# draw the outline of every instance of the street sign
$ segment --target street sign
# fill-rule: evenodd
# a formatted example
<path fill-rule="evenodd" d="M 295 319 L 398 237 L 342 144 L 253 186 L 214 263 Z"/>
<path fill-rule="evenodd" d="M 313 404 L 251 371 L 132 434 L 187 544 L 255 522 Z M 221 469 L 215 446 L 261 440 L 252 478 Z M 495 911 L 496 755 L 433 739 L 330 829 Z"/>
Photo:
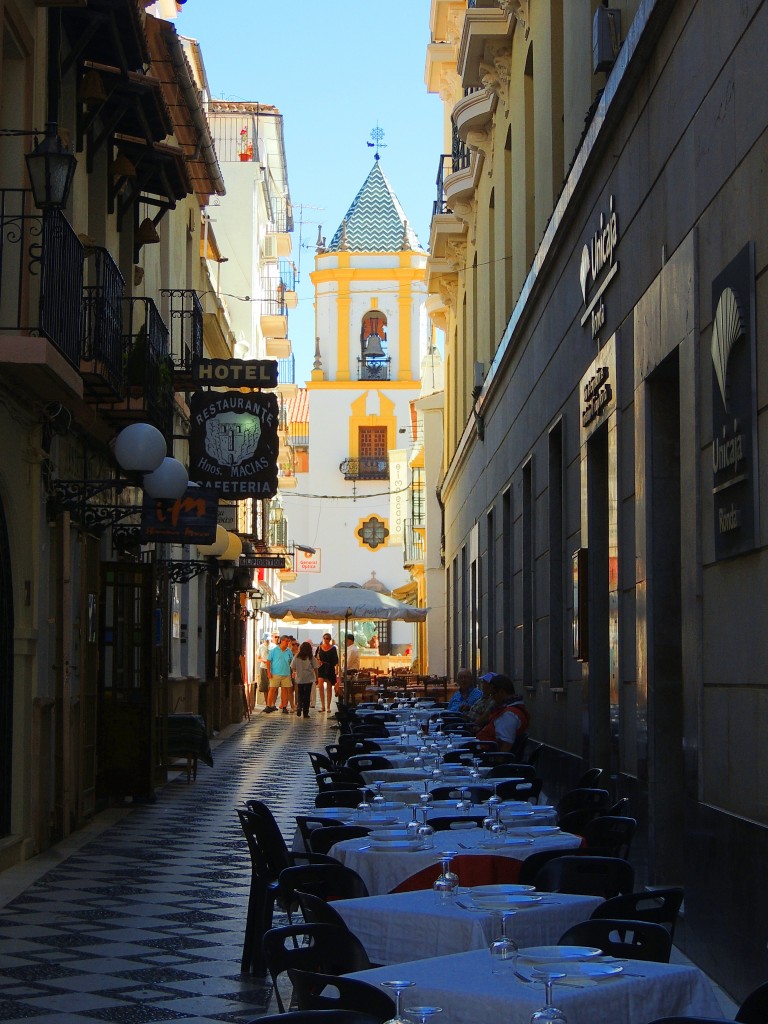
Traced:
<path fill-rule="evenodd" d="M 238 567 L 249 568 L 262 568 L 285 569 L 288 565 L 288 558 L 283 555 L 270 556 L 256 555 L 241 555 L 238 563 Z"/>

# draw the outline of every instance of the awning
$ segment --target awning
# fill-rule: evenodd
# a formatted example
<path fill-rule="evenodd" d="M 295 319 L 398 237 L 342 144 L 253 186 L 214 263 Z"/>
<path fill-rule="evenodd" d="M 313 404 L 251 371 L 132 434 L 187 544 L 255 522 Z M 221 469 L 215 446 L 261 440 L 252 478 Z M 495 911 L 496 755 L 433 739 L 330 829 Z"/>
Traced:
<path fill-rule="evenodd" d="M 390 593 L 394 598 L 406 604 L 415 605 L 418 598 L 418 589 L 416 581 L 412 581 L 395 589 Z"/>

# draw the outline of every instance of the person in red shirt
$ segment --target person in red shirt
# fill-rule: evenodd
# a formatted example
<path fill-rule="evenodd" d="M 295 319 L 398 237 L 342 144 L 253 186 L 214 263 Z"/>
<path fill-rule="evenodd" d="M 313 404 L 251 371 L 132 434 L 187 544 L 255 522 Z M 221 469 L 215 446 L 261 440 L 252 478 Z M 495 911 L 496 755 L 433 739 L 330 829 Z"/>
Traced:
<path fill-rule="evenodd" d="M 530 715 L 521 698 L 516 697 L 513 680 L 504 675 L 496 675 L 489 683 L 490 692 L 494 702 L 494 707 L 487 722 L 477 734 L 477 739 L 495 741 L 500 751 L 511 752 L 521 754 L 527 740 Z"/>

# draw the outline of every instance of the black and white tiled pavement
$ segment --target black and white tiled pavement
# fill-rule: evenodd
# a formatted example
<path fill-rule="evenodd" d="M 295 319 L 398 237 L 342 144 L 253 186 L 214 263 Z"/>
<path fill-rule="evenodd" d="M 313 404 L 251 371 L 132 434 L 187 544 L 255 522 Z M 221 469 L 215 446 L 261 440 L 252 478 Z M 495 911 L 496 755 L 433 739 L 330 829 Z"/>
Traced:
<path fill-rule="evenodd" d="M 250 860 L 235 808 L 251 797 L 267 800 L 290 843 L 295 815 L 313 807 L 315 788 L 307 750 L 319 749 L 336 738 L 331 719 L 315 711 L 308 720 L 280 714 L 265 715 L 259 708 L 250 721 L 234 729 L 214 747 L 214 769 L 200 765 L 196 782 L 188 785 L 184 773 L 157 791 L 157 803 L 102 815 L 89 830 L 21 866 L 0 874 L 0 1021 L 31 1021 L 37 1024 L 91 1024 L 95 1021 L 140 1022 L 183 1020 L 190 1024 L 246 1021 L 268 1012 L 271 988 L 262 979 L 240 974 L 240 959 L 250 879 Z"/>

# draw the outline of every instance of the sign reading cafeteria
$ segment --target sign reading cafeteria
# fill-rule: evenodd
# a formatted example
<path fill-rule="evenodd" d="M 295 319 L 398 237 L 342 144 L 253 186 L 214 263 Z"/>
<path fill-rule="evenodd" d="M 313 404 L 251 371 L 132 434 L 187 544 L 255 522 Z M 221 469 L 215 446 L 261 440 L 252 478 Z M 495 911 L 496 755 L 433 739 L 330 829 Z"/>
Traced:
<path fill-rule="evenodd" d="M 221 496 L 234 498 L 247 497 L 269 498 L 277 494 L 278 404 L 275 394 L 229 392 L 197 392 L 191 396 L 190 478 L 217 490 Z"/>

